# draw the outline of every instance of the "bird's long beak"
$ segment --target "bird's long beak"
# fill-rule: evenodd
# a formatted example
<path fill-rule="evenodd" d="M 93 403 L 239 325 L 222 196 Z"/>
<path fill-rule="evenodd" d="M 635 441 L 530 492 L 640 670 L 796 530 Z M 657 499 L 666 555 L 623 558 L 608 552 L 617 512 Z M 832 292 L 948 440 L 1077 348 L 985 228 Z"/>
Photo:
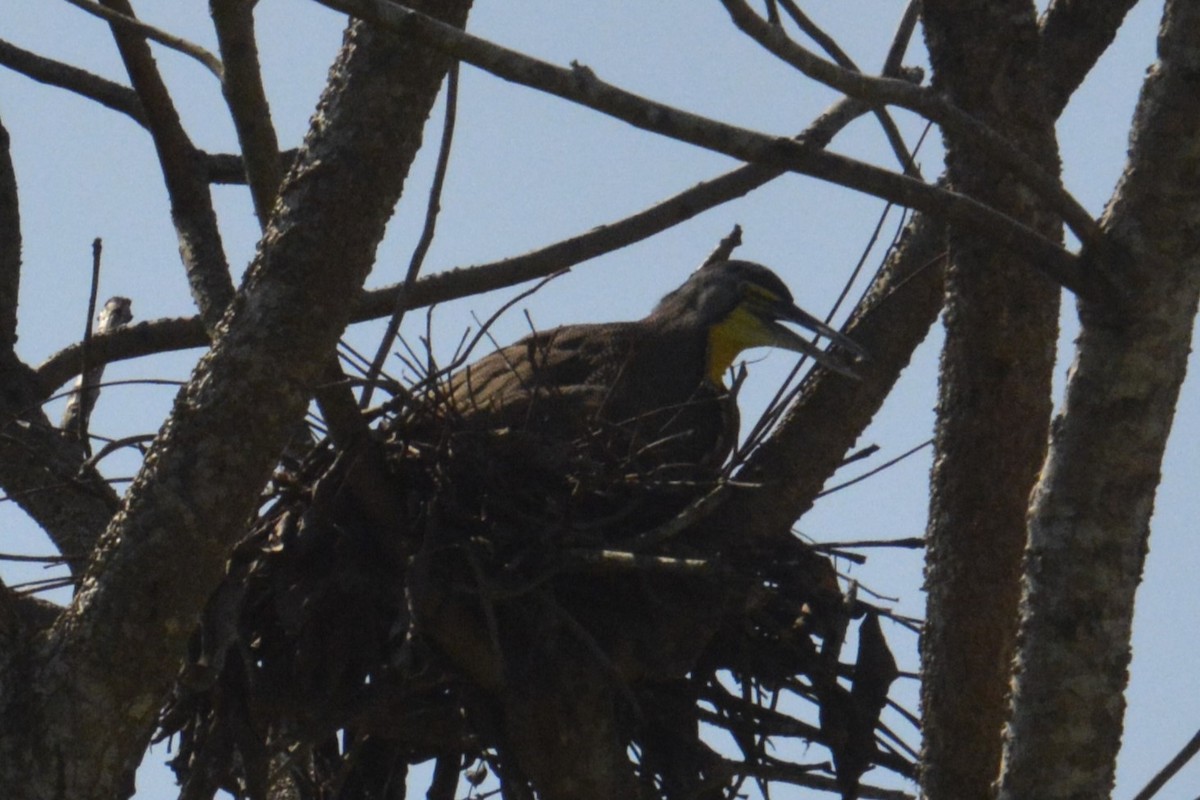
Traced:
<path fill-rule="evenodd" d="M 782 325 L 781 321 L 790 322 L 819 334 L 859 358 L 867 359 L 867 353 L 862 347 L 852 340 L 792 303 L 779 303 L 771 310 L 775 319 L 765 323 L 766 332 L 770 335 L 774 346 L 806 354 L 822 365 L 837 373 L 855 379 L 860 378 L 848 365 L 832 354 L 818 347 L 789 328 Z"/>

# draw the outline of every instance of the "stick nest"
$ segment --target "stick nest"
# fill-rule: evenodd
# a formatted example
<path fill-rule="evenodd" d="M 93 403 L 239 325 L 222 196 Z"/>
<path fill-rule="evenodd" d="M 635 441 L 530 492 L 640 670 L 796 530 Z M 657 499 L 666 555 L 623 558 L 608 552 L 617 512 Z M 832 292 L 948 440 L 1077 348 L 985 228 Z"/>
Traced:
<path fill-rule="evenodd" d="M 210 798 L 220 789 L 238 798 L 404 798 L 411 765 L 435 759 L 427 797 L 454 798 L 461 774 L 475 797 L 497 786 L 505 798 L 592 796 L 616 789 L 630 797 L 732 798 L 746 781 L 797 783 L 855 797 L 860 774 L 874 764 L 909 774 L 909 761 L 877 740 L 875 727 L 896 669 L 873 613 L 864 615 L 855 665 L 839 663 L 846 626 L 866 608 L 841 596 L 832 565 L 791 535 L 749 540 L 715 526 L 710 511 L 722 491 L 712 476 L 666 482 L 606 465 L 583 443 L 552 442 L 522 430 L 471 430 L 438 402 L 407 397 L 376 422 L 370 437 L 346 449 L 321 442 L 295 467 L 277 472 L 260 516 L 230 556 L 225 582 L 211 599 L 160 723 L 160 738 L 175 737 L 178 751 L 172 762 L 186 798 Z M 800 764 L 813 742 L 824 746 L 825 758 Z"/>

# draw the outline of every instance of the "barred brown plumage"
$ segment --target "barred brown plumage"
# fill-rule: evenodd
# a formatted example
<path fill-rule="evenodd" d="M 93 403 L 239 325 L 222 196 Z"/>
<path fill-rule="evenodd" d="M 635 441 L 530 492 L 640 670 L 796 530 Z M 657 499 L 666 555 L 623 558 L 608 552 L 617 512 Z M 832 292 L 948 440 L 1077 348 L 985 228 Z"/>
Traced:
<path fill-rule="evenodd" d="M 738 427 L 737 408 L 722 378 L 738 354 L 751 347 L 772 346 L 805 353 L 830 370 L 854 377 L 844 359 L 820 349 L 779 323 L 790 322 L 821 334 L 852 355 L 863 356 L 861 347 L 796 306 L 784 282 L 766 267 L 746 261 L 719 261 L 699 268 L 681 286 L 664 297 L 649 315 L 638 321 L 569 325 L 533 334 L 462 369 L 450 381 L 451 406 L 470 423 L 525 430 L 561 440 L 586 438 L 603 444 L 605 455 L 644 469 L 678 465 L 720 466 L 735 443 Z"/>

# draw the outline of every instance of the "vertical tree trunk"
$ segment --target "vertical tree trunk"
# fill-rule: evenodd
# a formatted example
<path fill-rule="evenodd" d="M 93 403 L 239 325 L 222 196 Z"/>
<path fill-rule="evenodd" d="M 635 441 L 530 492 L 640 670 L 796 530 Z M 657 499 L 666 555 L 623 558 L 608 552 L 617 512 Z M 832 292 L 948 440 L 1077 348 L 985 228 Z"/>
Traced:
<path fill-rule="evenodd" d="M 1144 84 L 1131 137 L 1130 161 L 1102 222 L 1107 234 L 1127 251 L 1128 260 L 1097 260 L 1096 268 L 1109 272 L 1124 292 L 1116 303 L 1080 305 L 1081 329 L 1063 411 L 1055 422 L 1049 456 L 1033 501 L 1012 719 L 1007 734 L 1000 798 L 1105 798 L 1111 793 L 1125 707 L 1134 593 L 1141 576 L 1162 458 L 1185 370 L 1200 287 L 1200 54 L 1200 8 L 1193 2 L 1168 2 L 1159 41 L 1159 61 Z"/>
<path fill-rule="evenodd" d="M 1050 394 L 1059 301 L 1059 289 L 1019 259 L 985 241 L 951 231 L 946 284 L 946 342 L 942 357 L 926 568 L 927 619 L 922 639 L 924 737 L 921 787 L 930 800 L 984 800 L 999 770 L 1017 606 L 1028 497 L 1044 454 L 1051 405 Z M 934 71 L 934 87 L 950 96 L 956 104 L 1010 137 L 1048 172 L 1057 173 L 1059 166 L 1051 112 L 1039 94 L 1038 36 L 1033 4 L 1026 2 L 932 2 L 925 3 L 926 36 Z M 946 135 L 948 176 L 955 189 L 979 199 L 1057 240 L 1061 237 L 1060 225 L 1027 190 L 1014 182 L 968 140 Z"/>

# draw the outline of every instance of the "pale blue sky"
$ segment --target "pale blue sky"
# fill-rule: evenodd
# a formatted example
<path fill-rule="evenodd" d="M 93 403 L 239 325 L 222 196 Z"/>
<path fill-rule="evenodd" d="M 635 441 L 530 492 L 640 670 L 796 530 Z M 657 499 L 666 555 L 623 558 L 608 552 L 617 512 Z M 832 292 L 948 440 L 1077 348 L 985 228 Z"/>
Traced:
<path fill-rule="evenodd" d="M 92 238 L 105 239 L 102 297 L 129 295 L 137 320 L 192 313 L 152 146 L 146 133 L 126 117 L 0 69 L 0 116 L 10 133 L 21 193 L 25 261 L 19 351 L 33 364 L 79 337 L 85 313 Z M 645 133 L 468 68 L 463 71 L 457 137 L 436 241 L 426 262 L 428 271 L 494 260 L 609 222 L 734 166 L 731 160 Z M 470 20 L 471 31 L 561 65 L 579 60 L 609 82 L 668 103 L 779 135 L 799 131 L 833 98 L 741 37 L 717 2 L 624 0 L 604 3 L 479 0 Z M 736 222 L 746 231 L 739 256 L 769 264 L 787 280 L 802 305 L 819 314 L 832 302 L 882 210 L 881 202 L 794 175 L 644 243 L 583 265 L 522 305 L 540 328 L 567 321 L 637 318 L 692 269 Z M 1200 647 L 1187 633 L 1199 615 L 1200 548 L 1190 530 L 1200 508 L 1193 486 L 1199 408 L 1194 381 L 1185 386 L 1160 493 L 1146 577 L 1138 602 L 1130 704 L 1116 797 L 1130 797 L 1200 724 L 1200 697 L 1194 678 Z M 1160 0 L 1135 8 L 1113 47 L 1067 109 L 1060 126 L 1066 187 L 1098 215 L 1122 169 L 1131 110 L 1145 69 L 1151 62 Z M 268 91 L 282 142 L 293 147 L 302 135 L 340 37 L 342 18 L 306 0 L 261 0 L 257 16 Z M 874 479 L 822 501 L 799 527 L 817 540 L 918 536 L 925 526 L 929 457 L 927 451 Z M 65 4 L 34 0 L 1 0 L 0 38 L 126 83 L 105 25 Z M 939 331 L 934 332 L 860 444 L 879 444 L 884 461 L 931 436 Z M 213 76 L 187 57 L 155 48 L 193 140 L 208 149 L 232 151 L 235 139 Z M 903 5 L 899 0 L 808 2 L 805 7 L 867 70 L 878 68 Z M 168 387 L 121 387 L 105 392 L 92 429 L 113 437 L 152 431 L 160 425 L 174 392 Z M 370 283 L 379 285 L 400 279 L 422 218 L 432 157 L 429 147 L 414 170 Z M 920 554 L 879 551 L 851 574 L 915 617 L 923 612 Z M 215 189 L 229 262 L 240 272 L 252 255 L 258 229 L 243 187 Z M 145 19 L 216 50 L 203 0 L 142 0 L 134 5 Z M 439 307 L 434 319 L 440 347 L 451 348 L 473 311 L 486 318 L 512 291 Z M 742 410 L 750 418 L 793 359 L 789 355 L 756 353 Z M 107 378 L 186 377 L 198 351 L 112 366 Z M 0 504 L 2 551 L 46 552 L 47 544 L 12 504 Z M 840 152 L 892 166 L 870 119 L 852 125 L 833 145 Z M 1200 765 L 1193 764 L 1171 784 L 1164 798 L 1200 795 Z M 169 775 L 145 769 L 138 798 L 172 797 Z M 907 669 L 916 669 L 914 637 L 892 626 L 885 630 Z M 502 341 L 524 333 L 527 322 L 513 312 L 493 330 Z M 114 457 L 106 466 L 111 477 L 132 475 L 136 460 Z M 1072 304 L 1067 302 L 1060 377 L 1069 363 Z M 936 136 L 922 158 L 927 178 L 939 173 Z M 351 340 L 373 353 L 377 327 L 352 331 Z M 42 577 L 42 572 L 1 565 L 6 581 Z M 919 121 L 899 114 L 910 140 L 920 131 Z M 915 709 L 915 687 L 909 682 L 898 695 Z M 424 315 L 409 315 L 405 330 L 418 334 Z M 436 140 L 440 107 L 426 139 Z M 908 62 L 920 62 L 919 41 Z"/>

